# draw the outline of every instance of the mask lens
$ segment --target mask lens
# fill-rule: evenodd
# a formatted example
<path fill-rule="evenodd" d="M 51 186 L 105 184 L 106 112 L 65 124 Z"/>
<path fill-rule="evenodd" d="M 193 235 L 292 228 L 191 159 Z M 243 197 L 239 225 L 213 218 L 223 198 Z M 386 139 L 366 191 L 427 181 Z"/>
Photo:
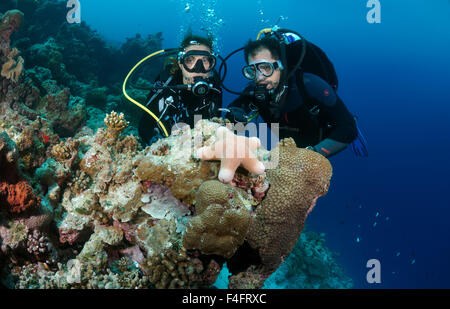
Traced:
<path fill-rule="evenodd" d="M 195 60 L 195 56 L 188 56 L 184 58 L 184 64 L 190 69 L 192 69 L 195 65 L 196 61 Z"/>
<path fill-rule="evenodd" d="M 264 76 L 268 77 L 272 75 L 273 73 L 273 66 L 269 63 L 259 63 L 261 64 L 257 64 L 258 71 L 262 73 Z"/>
<path fill-rule="evenodd" d="M 243 73 L 246 78 L 252 80 L 254 80 L 256 76 L 256 70 L 254 65 L 248 65 L 250 66 L 245 66 L 243 69 Z"/>
<path fill-rule="evenodd" d="M 206 70 L 208 70 L 212 69 L 215 65 L 215 59 L 212 57 L 204 57 L 206 56 L 202 57 L 203 64 Z"/>

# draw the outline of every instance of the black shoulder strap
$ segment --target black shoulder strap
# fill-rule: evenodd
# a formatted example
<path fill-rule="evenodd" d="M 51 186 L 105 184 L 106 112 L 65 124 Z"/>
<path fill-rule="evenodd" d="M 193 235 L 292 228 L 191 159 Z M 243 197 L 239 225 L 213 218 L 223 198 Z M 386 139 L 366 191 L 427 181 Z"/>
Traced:
<path fill-rule="evenodd" d="M 300 69 L 296 74 L 297 84 L 299 91 L 303 98 L 303 101 L 308 110 L 310 115 L 315 117 L 316 115 L 317 117 L 320 112 L 320 102 L 311 96 L 309 94 L 306 88 L 306 86 L 304 82 L 304 72 Z"/>

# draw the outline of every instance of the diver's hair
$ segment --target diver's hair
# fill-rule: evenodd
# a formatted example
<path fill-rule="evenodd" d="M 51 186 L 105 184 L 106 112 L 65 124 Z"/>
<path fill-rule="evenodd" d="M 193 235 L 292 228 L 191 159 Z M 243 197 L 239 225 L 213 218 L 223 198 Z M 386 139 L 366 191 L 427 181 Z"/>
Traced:
<path fill-rule="evenodd" d="M 248 64 L 249 58 L 251 56 L 253 56 L 263 49 L 268 49 L 275 60 L 279 60 L 280 59 L 281 51 L 280 44 L 278 40 L 276 38 L 272 37 L 265 37 L 263 38 L 255 41 L 249 40 L 247 44 L 244 48 L 244 52 L 245 60 Z"/>
<path fill-rule="evenodd" d="M 190 42 L 194 41 L 198 42 L 200 44 L 205 45 L 210 48 L 211 52 L 213 48 L 213 42 L 214 40 L 212 36 L 208 36 L 206 37 L 195 35 L 191 32 L 189 31 L 185 36 L 183 40 L 180 45 L 180 49 L 184 49 L 189 46 L 194 45 Z"/>

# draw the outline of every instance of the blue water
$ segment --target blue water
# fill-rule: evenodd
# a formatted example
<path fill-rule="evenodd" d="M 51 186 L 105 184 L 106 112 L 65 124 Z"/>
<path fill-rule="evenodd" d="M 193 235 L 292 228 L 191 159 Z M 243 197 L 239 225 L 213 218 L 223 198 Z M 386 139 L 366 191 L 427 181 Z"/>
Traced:
<path fill-rule="evenodd" d="M 204 1 L 108 0 L 82 1 L 82 19 L 111 41 L 122 41 L 139 33 L 143 35 L 163 31 L 163 48 L 176 47 L 180 42 L 183 32 L 190 27 L 201 35 L 201 28 L 208 27 L 216 33 L 218 48 L 223 56 L 240 47 L 249 39 L 254 39 L 261 28 L 272 26 L 282 16 L 280 26 L 298 31 L 305 37 L 322 48 L 334 63 L 340 80 L 339 94 L 351 111 L 359 116 L 361 126 L 369 142 L 370 158 L 356 158 L 349 149 L 331 159 L 334 169 L 331 187 L 327 196 L 320 199 L 313 213 L 308 217 L 307 224 L 313 231 L 326 233 L 327 247 L 340 253 L 339 262 L 354 281 L 356 288 L 449 288 L 450 232 L 449 216 L 450 169 L 448 161 L 450 149 L 450 2 L 446 0 L 387 1 L 381 0 L 381 24 L 369 24 L 365 18 L 368 11 L 365 0 L 314 0 Z M 240 53 L 229 62 L 228 87 L 238 90 L 246 83 L 240 73 L 243 57 Z M 370 284 L 366 282 L 367 261 L 373 258 L 381 261 L 381 284 Z M 227 105 L 234 97 L 226 93 L 224 100 Z"/>

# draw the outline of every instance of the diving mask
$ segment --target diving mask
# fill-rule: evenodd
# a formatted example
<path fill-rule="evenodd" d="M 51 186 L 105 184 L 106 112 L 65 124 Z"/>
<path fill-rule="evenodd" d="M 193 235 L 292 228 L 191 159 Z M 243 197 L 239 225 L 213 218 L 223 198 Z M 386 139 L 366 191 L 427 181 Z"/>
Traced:
<path fill-rule="evenodd" d="M 197 50 L 191 50 L 187 52 L 181 51 L 178 55 L 178 60 L 189 73 L 207 73 L 214 69 L 216 62 L 216 57 L 212 54 L 207 51 Z"/>
<path fill-rule="evenodd" d="M 243 74 L 246 78 L 250 80 L 254 80 L 257 78 L 257 74 L 261 74 L 266 77 L 271 77 L 269 76 L 273 75 L 274 71 L 278 69 L 282 70 L 283 66 L 280 60 L 278 60 L 275 62 L 271 62 L 267 60 L 263 59 L 259 59 L 250 63 L 242 69 Z"/>

